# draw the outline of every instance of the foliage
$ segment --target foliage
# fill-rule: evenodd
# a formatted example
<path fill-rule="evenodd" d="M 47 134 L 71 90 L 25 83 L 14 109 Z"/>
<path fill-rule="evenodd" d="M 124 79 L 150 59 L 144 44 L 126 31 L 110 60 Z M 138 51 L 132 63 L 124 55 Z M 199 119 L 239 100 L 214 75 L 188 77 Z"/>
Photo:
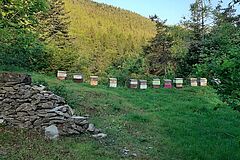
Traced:
<path fill-rule="evenodd" d="M 19 28 L 31 29 L 34 28 L 34 24 L 35 26 L 37 21 L 35 15 L 41 11 L 43 11 L 47 9 L 47 4 L 46 0 L 1 0 L 0 3 L 0 28 L 10 27 Z"/>
<path fill-rule="evenodd" d="M 145 54 L 148 64 L 149 73 L 154 75 L 163 76 L 176 74 L 175 73 L 177 69 L 177 66 L 185 56 L 188 51 L 189 42 L 188 41 L 190 35 L 190 31 L 187 30 L 180 26 L 168 26 L 164 23 L 167 21 L 161 21 L 156 15 L 152 17 L 149 18 L 156 22 L 157 33 L 155 37 L 151 40 L 149 45 L 145 46 L 144 49 Z"/>
<path fill-rule="evenodd" d="M 142 78 L 146 78 L 147 74 L 148 76 L 147 66 L 148 68 L 147 64 L 142 56 L 138 57 L 125 57 L 121 59 L 118 60 L 111 65 L 106 72 L 107 73 L 107 77 L 111 78 L 112 77 L 117 77 L 119 86 L 126 86 L 129 79 L 134 78 L 140 79 Z"/>
<path fill-rule="evenodd" d="M 26 68 L 30 70 L 41 70 L 46 68 L 50 66 L 51 57 L 45 49 L 45 46 L 38 40 L 37 35 L 32 33 L 32 32 L 22 29 L 17 29 L 3 28 L 5 29 L 0 29 L 0 65 L 9 65 L 21 67 Z"/>
<path fill-rule="evenodd" d="M 180 69 L 178 74 L 179 74 L 185 77 L 189 76 L 194 68 L 196 64 L 202 63 L 203 59 L 201 54 L 204 48 L 203 44 L 202 44 L 206 34 L 208 33 L 209 29 L 209 25 L 207 25 L 208 21 L 212 21 L 208 19 L 211 15 L 212 11 L 211 5 L 211 1 L 209 0 L 195 0 L 195 2 L 190 5 L 190 9 L 191 15 L 190 19 L 186 20 L 184 17 L 184 21 L 181 23 L 185 26 L 190 30 L 192 31 L 192 36 L 188 38 L 190 38 L 190 42 L 189 49 L 184 59 L 180 65 L 181 69 Z"/>
<path fill-rule="evenodd" d="M 96 3 L 92 1 L 86 0 L 65 0 L 65 6 L 66 12 L 70 12 L 69 14 L 71 23 L 69 30 L 71 35 L 75 38 L 74 43 L 76 50 L 78 54 L 77 62 L 81 67 L 86 74 L 90 74 L 105 75 L 114 64 L 118 61 L 123 62 L 130 57 L 140 57 L 142 52 L 142 45 L 145 45 L 147 41 L 154 36 L 155 32 L 155 27 L 153 22 L 148 19 L 141 16 L 135 13 L 111 6 L 103 4 Z M 119 64 L 122 66 L 125 64 Z"/>
<path fill-rule="evenodd" d="M 57 47 L 62 48 L 69 47 L 70 49 L 72 43 L 71 41 L 71 37 L 69 34 L 69 30 L 68 28 L 70 23 L 68 13 L 67 14 L 64 7 L 64 1 L 62 0 L 56 0 L 52 1 L 48 1 L 49 3 L 49 8 L 46 12 L 42 12 L 38 14 L 38 29 L 40 33 L 40 39 L 46 42 L 47 43 L 52 43 L 56 45 Z"/>
<path fill-rule="evenodd" d="M 36 14 L 47 9 L 47 2 L 44 0 L 20 0 L 16 1 L 10 0 L 2 0 L 0 3 L 0 36 L 0 65 L 8 65 L 21 67 L 26 68 L 30 70 L 40 70 L 45 69 L 50 66 L 51 56 L 47 51 L 44 44 L 38 40 L 38 35 L 35 31 L 35 29 L 37 22 Z"/>
<path fill-rule="evenodd" d="M 240 110 L 240 83 L 239 85 L 240 79 L 240 39 L 240 28 L 235 26 L 232 24 L 227 23 L 215 27 L 212 32 L 208 35 L 206 40 L 204 44 L 205 48 L 203 52 L 205 54 L 204 65 L 198 65 L 197 69 L 198 74 L 209 77 L 210 79 L 217 78 L 221 80 L 221 84 L 215 87 L 219 90 L 218 91 L 222 96 L 224 101 L 226 101 L 234 108 Z"/>
<path fill-rule="evenodd" d="M 165 25 L 165 21 L 162 21 L 157 19 L 156 22 L 157 31 L 157 35 L 155 36 L 151 42 L 150 46 L 147 46 L 145 49 L 146 58 L 148 59 L 149 67 L 149 71 L 151 74 L 158 75 L 166 75 L 169 68 L 170 63 L 172 63 L 173 58 L 172 60 L 170 49 L 172 47 L 173 43 L 173 39 L 171 35 L 170 34 L 169 27 Z"/>

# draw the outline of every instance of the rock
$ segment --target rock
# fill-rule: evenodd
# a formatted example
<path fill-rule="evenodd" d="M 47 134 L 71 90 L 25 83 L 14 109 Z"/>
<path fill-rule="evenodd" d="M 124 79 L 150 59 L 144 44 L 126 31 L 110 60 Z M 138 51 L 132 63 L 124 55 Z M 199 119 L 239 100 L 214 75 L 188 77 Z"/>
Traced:
<path fill-rule="evenodd" d="M 49 112 L 53 112 L 60 111 L 65 107 L 63 106 L 58 106 L 60 107 L 56 107 L 48 111 Z"/>
<path fill-rule="evenodd" d="M 68 133 L 74 135 L 72 134 L 77 134 L 81 133 L 73 129 L 68 129 L 67 133 L 68 131 Z"/>
<path fill-rule="evenodd" d="M 84 122 L 88 119 L 86 117 L 78 116 L 72 116 L 71 119 L 77 124 L 83 124 L 83 122 Z"/>
<path fill-rule="evenodd" d="M 101 133 L 97 134 L 91 136 L 98 139 L 101 139 L 107 137 L 107 134 Z"/>
<path fill-rule="evenodd" d="M 38 85 L 35 85 L 31 88 L 38 91 L 43 91 L 47 88 L 46 87 L 42 85 L 36 86 Z"/>
<path fill-rule="evenodd" d="M 29 103 L 25 103 L 21 105 L 16 109 L 17 112 L 21 111 L 25 112 L 29 111 L 36 110 L 36 107 L 32 105 Z"/>
<path fill-rule="evenodd" d="M 45 128 L 45 136 L 46 138 L 51 140 L 56 139 L 59 137 L 59 131 L 57 127 L 55 126 L 57 125 L 52 125 L 50 126 Z"/>
<path fill-rule="evenodd" d="M 27 116 L 29 114 L 26 112 L 17 112 L 17 116 L 20 117 Z"/>
<path fill-rule="evenodd" d="M 130 151 L 131 150 L 129 150 L 125 147 L 122 151 L 124 155 L 128 155 Z"/>
<path fill-rule="evenodd" d="M 22 96 L 21 98 L 24 99 L 30 98 L 32 96 L 32 92 L 28 90 L 26 90 Z"/>
<path fill-rule="evenodd" d="M 53 107 L 53 103 L 51 102 L 46 102 L 48 103 L 44 103 L 40 105 L 40 108 L 47 109 L 52 109 Z"/>
<path fill-rule="evenodd" d="M 85 132 L 84 131 L 84 129 L 82 127 L 75 124 L 74 124 L 70 126 L 72 127 L 70 128 L 72 128 L 77 131 L 81 133 Z"/>
<path fill-rule="evenodd" d="M 8 85 L 20 84 L 23 83 L 27 85 L 30 85 L 32 81 L 30 75 L 24 74 L 13 73 L 3 72 L 5 73 L 0 73 L 0 83 L 4 83 Z"/>
<path fill-rule="evenodd" d="M 100 129 L 96 129 L 94 125 L 88 122 L 89 115 L 83 116 L 75 116 L 72 108 L 65 102 L 64 98 L 60 97 L 49 91 L 46 91 L 44 86 L 31 86 L 31 78 L 26 75 L 16 74 L 8 74 L 10 73 L 2 74 L 0 72 L 0 124 L 7 125 L 18 128 L 32 129 L 43 132 L 45 131 L 45 134 L 48 139 L 54 139 L 61 135 L 67 135 L 78 134 L 86 132 L 90 132 L 96 138 L 103 138 L 108 135 L 101 133 Z"/>
<path fill-rule="evenodd" d="M 87 131 L 92 132 L 96 131 L 95 130 L 95 126 L 93 124 L 89 124 Z"/>
<path fill-rule="evenodd" d="M 8 98 L 6 98 L 1 102 L 6 103 L 11 103 L 15 100 Z"/>
<path fill-rule="evenodd" d="M 131 156 L 133 157 L 137 157 L 137 154 L 136 153 L 132 153 Z"/>
<path fill-rule="evenodd" d="M 3 124 L 4 123 L 4 119 L 0 119 L 0 124 Z"/>
<path fill-rule="evenodd" d="M 7 92 L 14 92 L 15 91 L 13 87 L 3 87 L 3 90 Z"/>

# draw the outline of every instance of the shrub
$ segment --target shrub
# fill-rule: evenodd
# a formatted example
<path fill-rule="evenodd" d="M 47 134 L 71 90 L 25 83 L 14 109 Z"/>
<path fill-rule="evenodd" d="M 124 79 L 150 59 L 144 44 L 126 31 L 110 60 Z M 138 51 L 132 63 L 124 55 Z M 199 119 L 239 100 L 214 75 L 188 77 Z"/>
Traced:
<path fill-rule="evenodd" d="M 28 31 L 21 29 L 10 29 L 4 28 L 6 29 L 0 29 L 0 65 L 15 66 L 21 67 L 30 70 L 38 71 L 41 70 L 48 68 L 50 66 L 51 56 L 45 49 L 44 44 L 38 40 L 37 35 L 34 34 Z"/>

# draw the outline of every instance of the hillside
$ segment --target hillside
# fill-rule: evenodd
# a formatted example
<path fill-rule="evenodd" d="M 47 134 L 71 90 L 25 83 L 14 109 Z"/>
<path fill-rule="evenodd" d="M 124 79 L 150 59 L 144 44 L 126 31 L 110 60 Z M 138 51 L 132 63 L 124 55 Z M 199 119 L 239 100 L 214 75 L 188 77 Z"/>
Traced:
<path fill-rule="evenodd" d="M 33 73 L 31 73 L 35 83 L 48 85 L 50 89 L 59 95 L 64 96 L 77 113 L 82 115 L 89 114 L 92 122 L 104 132 L 108 134 L 107 139 L 96 140 L 87 135 L 72 137 L 65 137 L 58 141 L 45 141 L 43 137 L 38 133 L 31 132 L 24 130 L 16 130 L 3 127 L 0 126 L 0 159 L 12 160 L 17 159 L 42 159 L 83 160 L 96 159 L 100 160 L 113 159 L 133 159 L 144 160 L 175 159 L 179 160 L 190 159 L 200 159 L 209 160 L 228 159 L 235 160 L 240 159 L 239 144 L 239 139 L 240 127 L 239 129 L 240 116 L 238 112 L 234 111 L 220 101 L 214 90 L 209 87 L 205 88 L 197 87 L 196 88 L 188 87 L 179 90 L 173 89 L 149 89 L 145 91 L 133 90 L 122 88 L 111 89 L 105 86 L 92 87 L 87 84 L 76 84 L 70 81 L 60 82 L 53 76 L 49 76 Z"/>
<path fill-rule="evenodd" d="M 139 15 L 135 13 L 111 6 L 90 1 L 91 0 L 64 0 L 65 4 L 66 10 L 70 12 L 69 16 L 71 21 L 70 28 L 70 33 L 76 38 L 75 43 L 78 49 L 79 53 L 79 64 L 83 66 L 82 70 L 86 71 L 90 71 L 94 73 L 104 73 L 108 67 L 115 64 L 130 58 L 138 57 L 142 50 L 141 46 L 147 43 L 148 40 L 154 36 L 155 32 L 155 24 L 148 19 Z"/>

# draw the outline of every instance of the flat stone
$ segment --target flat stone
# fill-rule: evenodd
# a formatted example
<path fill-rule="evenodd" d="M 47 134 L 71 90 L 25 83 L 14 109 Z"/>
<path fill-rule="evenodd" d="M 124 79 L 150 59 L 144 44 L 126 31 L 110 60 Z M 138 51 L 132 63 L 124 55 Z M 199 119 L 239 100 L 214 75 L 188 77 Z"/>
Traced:
<path fill-rule="evenodd" d="M 56 139 L 59 137 L 59 131 L 56 125 L 52 125 L 50 126 L 45 128 L 45 136 L 46 138 L 51 140 Z"/>
<path fill-rule="evenodd" d="M 40 104 L 41 108 L 46 109 L 50 109 L 54 108 L 53 103 L 51 102 L 46 102 L 48 103 L 44 103 Z"/>
<path fill-rule="evenodd" d="M 20 117 L 27 116 L 29 114 L 26 112 L 17 112 L 17 116 Z"/>
<path fill-rule="evenodd" d="M 11 103 L 15 100 L 13 100 L 9 98 L 6 98 L 1 102 L 6 103 Z"/>
<path fill-rule="evenodd" d="M 73 129 L 69 129 L 67 130 L 68 134 L 79 134 L 79 132 Z"/>
<path fill-rule="evenodd" d="M 81 116 L 72 116 L 71 119 L 75 122 L 81 122 L 88 119 L 88 118 Z"/>
<path fill-rule="evenodd" d="M 32 105 L 29 103 L 25 103 L 21 105 L 19 105 L 21 106 L 16 109 L 17 112 L 22 111 L 26 112 L 29 111 L 36 110 L 36 107 Z"/>
<path fill-rule="evenodd" d="M 30 90 L 26 90 L 22 96 L 21 98 L 24 99 L 30 98 L 32 96 L 32 92 Z"/>
<path fill-rule="evenodd" d="M 97 134 L 91 136 L 98 139 L 101 139 L 107 137 L 107 134 L 101 133 Z"/>
<path fill-rule="evenodd" d="M 14 92 L 15 91 L 13 87 L 2 87 L 4 88 L 1 88 L 7 92 Z"/>
<path fill-rule="evenodd" d="M 60 111 L 64 108 L 66 107 L 62 106 L 58 106 L 60 107 L 56 107 L 48 111 L 49 112 L 53 112 Z"/>
<path fill-rule="evenodd" d="M 6 83 L 14 85 L 15 84 L 20 84 L 22 83 L 30 85 L 32 81 L 31 78 L 31 76 L 26 74 L 13 73 L 7 72 L 2 72 L 4 73 L 0 73 L 0 83 Z"/>
<path fill-rule="evenodd" d="M 44 91 L 46 88 L 46 87 L 42 85 L 36 86 L 38 85 L 34 85 L 32 88 L 32 89 L 40 91 Z"/>

